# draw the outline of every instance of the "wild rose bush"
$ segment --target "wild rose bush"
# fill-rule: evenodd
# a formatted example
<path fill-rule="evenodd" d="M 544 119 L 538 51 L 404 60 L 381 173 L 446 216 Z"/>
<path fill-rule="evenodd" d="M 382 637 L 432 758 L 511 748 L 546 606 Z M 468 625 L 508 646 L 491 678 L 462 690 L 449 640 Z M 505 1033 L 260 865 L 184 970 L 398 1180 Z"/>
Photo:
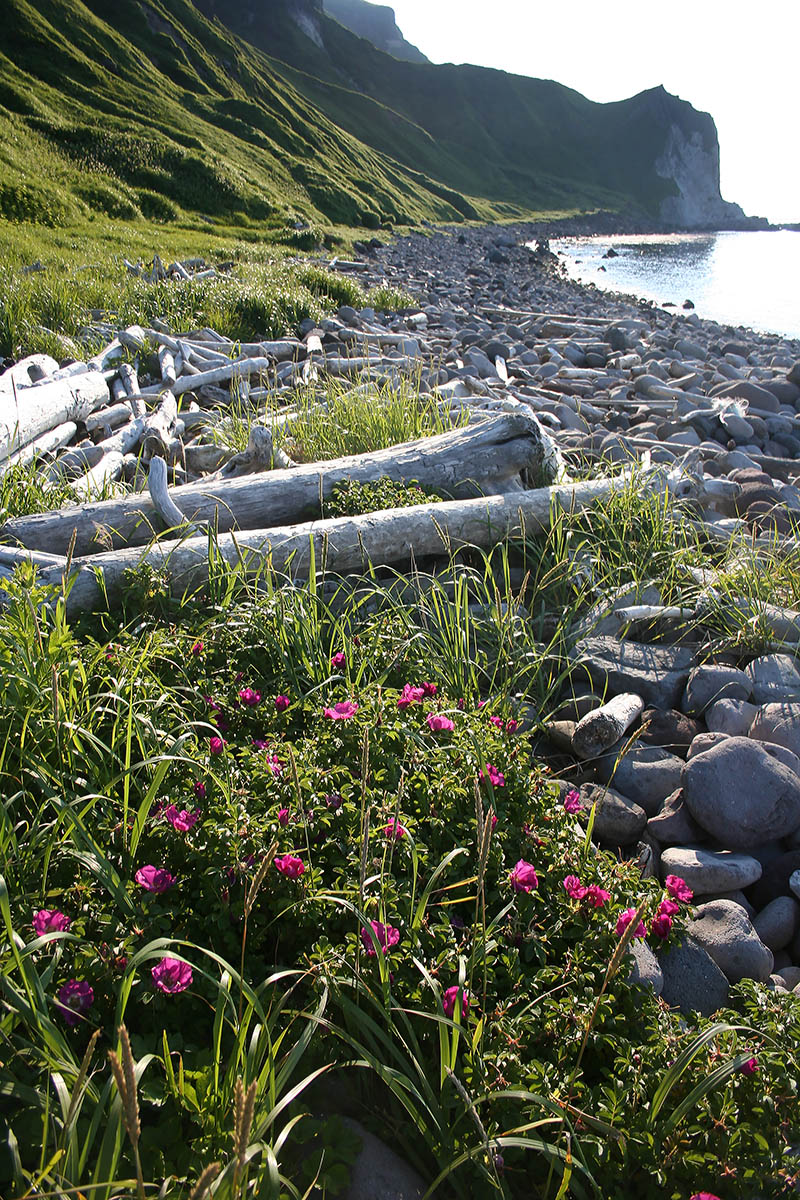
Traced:
<path fill-rule="evenodd" d="M 352 1059 L 365 1014 L 391 1031 L 410 1012 L 433 1089 L 441 1089 L 442 1123 L 427 1130 L 424 1149 L 410 1127 L 401 1147 L 429 1177 L 474 1143 L 474 1125 L 458 1089 L 441 1078 L 440 1021 L 464 1027 L 456 1043 L 455 1075 L 479 1109 L 489 1139 L 543 1116 L 537 1095 L 558 1103 L 601 1195 L 687 1195 L 699 1189 L 730 1196 L 777 1193 L 780 1147 L 795 1113 L 800 1004 L 744 985 L 731 1024 L 747 1021 L 764 1036 L 726 1031 L 703 1047 L 671 1089 L 670 1111 L 715 1067 L 742 1057 L 742 1067 L 691 1106 L 685 1121 L 667 1135 L 649 1114 L 658 1086 L 687 1044 L 686 1023 L 628 980 L 630 957 L 607 979 L 621 937 L 630 936 L 658 949 L 680 935 L 692 899 L 678 880 L 663 887 L 589 844 L 575 800 L 536 761 L 519 715 L 503 697 L 453 694 L 442 678 L 426 675 L 421 653 L 379 618 L 341 627 L 292 673 L 275 649 L 280 606 L 256 606 L 237 628 L 226 618 L 97 642 L 57 627 L 41 642 L 21 606 L 0 619 L 0 663 L 11 671 L 0 716 L 19 730 L 23 706 L 31 732 L 5 747 L 1 777 L 15 818 L 31 830 L 3 859 L 13 923 L 46 975 L 48 1016 L 81 1055 L 94 1029 L 112 1046 L 121 995 L 136 1055 L 160 1054 L 164 1035 L 193 1082 L 194 1106 L 177 1099 L 155 1072 L 142 1097 L 147 1177 L 194 1176 L 223 1145 L 206 1091 L 215 1066 L 209 1046 L 218 969 L 197 948 L 235 965 L 255 987 L 281 967 L 303 969 L 291 1004 L 312 1007 L 326 983 L 334 1005 L 309 1053 L 316 1066 Z M 462 1165 L 451 1181 L 466 1194 L 481 1194 L 491 1176 L 508 1195 L 529 1195 L 531 1179 L 543 1190 L 549 1169 L 544 1157 L 506 1147 Z M 402 1115 L 384 1086 L 361 1076 L 362 1100 L 393 1129 L 403 1129 Z M 12 1125 L 23 1152 L 38 1163 L 39 1114 L 21 1104 Z M 59 702 L 73 704 L 72 732 L 53 728 L 52 671 L 72 681 Z M 36 672 L 26 681 L 10 669 L 22 641 Z M 361 1016 L 355 1019 L 346 999 L 360 992 Z M 81 703 L 93 735 L 76 729 Z"/>

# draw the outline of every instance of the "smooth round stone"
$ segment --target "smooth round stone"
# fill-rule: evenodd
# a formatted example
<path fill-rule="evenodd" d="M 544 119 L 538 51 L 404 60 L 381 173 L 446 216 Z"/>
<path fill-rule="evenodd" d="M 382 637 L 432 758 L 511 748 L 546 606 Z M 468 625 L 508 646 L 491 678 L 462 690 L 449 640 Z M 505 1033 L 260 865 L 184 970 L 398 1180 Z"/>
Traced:
<path fill-rule="evenodd" d="M 683 760 L 655 746 L 634 746 L 620 760 L 616 759 L 622 747 L 619 743 L 596 762 L 597 775 L 604 782 L 610 782 L 624 795 L 642 807 L 649 817 L 656 814 L 665 798 L 680 786 Z"/>
<path fill-rule="evenodd" d="M 800 703 L 784 702 L 765 703 L 758 710 L 749 728 L 749 736 L 758 740 L 783 746 L 796 755 L 800 755 Z"/>
<path fill-rule="evenodd" d="M 639 986 L 651 988 L 656 996 L 661 996 L 664 980 L 663 974 L 657 958 L 646 942 L 635 940 L 630 947 L 630 952 L 633 962 L 629 978 L 630 982 Z"/>
<path fill-rule="evenodd" d="M 671 1006 L 676 1007 L 687 1016 L 695 1012 L 708 1017 L 728 1004 L 729 984 L 724 974 L 706 950 L 691 937 L 687 936 L 658 958 L 663 976 L 662 999 Z"/>
<path fill-rule="evenodd" d="M 667 797 L 656 816 L 649 819 L 647 823 L 647 831 L 662 845 L 670 846 L 694 844 L 705 840 L 705 833 L 692 817 L 684 802 L 682 789 L 679 789 Z"/>
<path fill-rule="evenodd" d="M 800 985 L 800 966 L 785 966 L 778 972 L 784 981 L 785 986 L 790 990 L 796 988 Z"/>
<path fill-rule="evenodd" d="M 711 705 L 720 700 L 732 700 L 747 701 L 751 693 L 751 683 L 745 672 L 732 667 L 707 665 L 701 665 L 693 670 L 689 677 L 681 705 L 683 711 L 688 714 L 700 715 Z"/>
<path fill-rule="evenodd" d="M 618 845 L 626 845 L 636 842 L 643 831 L 647 822 L 647 815 L 643 808 L 611 787 L 588 783 L 580 787 L 580 795 L 584 808 L 588 812 L 595 805 L 595 813 L 593 835 L 602 841 Z"/>
<path fill-rule="evenodd" d="M 774 952 L 781 950 L 789 945 L 800 928 L 800 905 L 794 897 L 780 896 L 771 902 L 755 916 L 752 922 L 754 928 L 760 940 Z"/>
<path fill-rule="evenodd" d="M 790 890 L 797 899 L 800 899 L 800 870 L 795 870 L 789 878 L 789 886 Z"/>
<path fill-rule="evenodd" d="M 685 801 L 694 818 L 710 834 L 730 849 L 744 849 L 794 832 L 800 825 L 800 777 L 786 765 L 776 760 L 761 743 L 743 737 L 731 737 L 688 761 L 684 769 L 683 782 Z"/>
<path fill-rule="evenodd" d="M 747 914 L 741 906 L 729 900 L 714 900 L 696 907 L 696 917 L 688 925 L 688 932 L 710 955 L 723 972 L 730 983 L 736 983 L 745 978 L 765 982 L 772 972 L 774 963 L 772 951 L 761 942 Z"/>
<path fill-rule="evenodd" d="M 750 856 L 729 851 L 713 851 L 695 847 L 671 847 L 663 852 L 661 858 L 661 873 L 664 880 L 669 873 L 683 878 L 696 895 L 707 895 L 744 888 L 760 879 L 762 872 L 761 864 Z"/>
<path fill-rule="evenodd" d="M 800 672 L 795 658 L 784 654 L 770 654 L 754 659 L 746 668 L 746 672 L 751 682 L 754 702 L 759 705 L 790 700 L 800 700 Z"/>
<path fill-rule="evenodd" d="M 687 761 L 695 757 L 728 738 L 730 735 L 724 733 L 712 732 L 698 734 L 692 742 L 687 755 Z"/>
<path fill-rule="evenodd" d="M 648 707 L 641 715 L 642 726 L 637 738 L 639 744 L 655 746 L 684 758 L 694 738 L 701 732 L 702 726 L 689 716 L 674 709 L 662 710 Z"/>
<path fill-rule="evenodd" d="M 724 734 L 728 736 L 743 736 L 747 735 L 753 720 L 759 711 L 757 706 L 745 700 L 722 699 L 709 706 L 704 715 L 709 732 Z"/>

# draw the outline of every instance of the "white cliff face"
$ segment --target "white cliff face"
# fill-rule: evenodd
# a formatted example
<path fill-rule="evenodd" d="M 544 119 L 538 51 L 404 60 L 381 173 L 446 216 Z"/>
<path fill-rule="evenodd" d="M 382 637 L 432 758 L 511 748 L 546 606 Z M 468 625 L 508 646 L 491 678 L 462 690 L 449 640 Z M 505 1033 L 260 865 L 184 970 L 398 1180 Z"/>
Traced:
<path fill-rule="evenodd" d="M 696 131 L 688 136 L 674 123 L 669 130 L 664 150 L 654 165 L 658 175 L 675 183 L 679 193 L 662 201 L 660 216 L 668 224 L 689 228 L 714 227 L 746 219 L 741 206 L 722 200 L 719 189 L 719 162 L 718 149 L 707 151 L 701 134 Z"/>
<path fill-rule="evenodd" d="M 298 10 L 293 13 L 294 20 L 304 34 L 321 49 L 324 49 L 324 44 L 318 22 L 313 13 L 302 10 Z"/>

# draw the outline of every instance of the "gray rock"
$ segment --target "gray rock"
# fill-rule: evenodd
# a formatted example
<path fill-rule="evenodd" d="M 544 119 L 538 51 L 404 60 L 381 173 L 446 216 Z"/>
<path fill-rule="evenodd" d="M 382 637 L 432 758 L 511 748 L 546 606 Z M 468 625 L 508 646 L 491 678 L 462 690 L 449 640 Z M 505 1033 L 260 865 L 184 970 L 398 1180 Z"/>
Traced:
<path fill-rule="evenodd" d="M 762 867 L 762 876 L 753 889 L 752 896 L 753 902 L 759 910 L 763 908 L 775 898 L 782 895 L 792 895 L 790 880 L 794 873 L 800 870 L 800 850 L 792 850 L 773 859 L 766 865 Z"/>
<path fill-rule="evenodd" d="M 342 1118 L 347 1126 L 358 1134 L 362 1141 L 362 1148 L 351 1169 L 350 1180 L 342 1200 L 421 1200 L 428 1187 L 417 1172 L 398 1156 L 396 1152 L 352 1118 Z"/>
<path fill-rule="evenodd" d="M 672 847 L 661 854 L 661 871 L 663 880 L 670 873 L 683 878 L 696 895 L 708 895 L 727 892 L 748 886 L 761 878 L 762 868 L 758 860 L 747 855 L 724 851 L 713 851 L 698 847 Z"/>
<path fill-rule="evenodd" d="M 740 905 L 745 911 L 752 922 L 756 914 L 756 910 L 741 890 L 734 890 L 729 892 L 709 897 L 707 899 L 723 899 L 732 901 Z"/>
<path fill-rule="evenodd" d="M 642 713 L 642 726 L 638 733 L 637 739 L 640 744 L 653 745 L 682 757 L 686 756 L 687 751 L 694 739 L 702 730 L 700 723 L 675 709 L 665 710 L 649 708 Z"/>
<path fill-rule="evenodd" d="M 580 796 L 585 810 L 589 810 L 596 804 L 593 834 L 602 841 L 618 845 L 626 845 L 636 842 L 646 825 L 647 815 L 643 808 L 633 801 L 613 788 L 587 783 L 580 786 Z"/>
<path fill-rule="evenodd" d="M 681 705 L 684 713 L 700 715 L 711 705 L 717 701 L 726 699 L 747 701 L 751 693 L 751 682 L 744 672 L 732 667 L 707 665 L 702 665 L 695 668 L 690 674 Z"/>
<path fill-rule="evenodd" d="M 595 761 L 597 774 L 602 782 L 610 783 L 624 795 L 642 808 L 649 817 L 657 813 L 666 797 L 679 788 L 684 762 L 677 756 L 653 746 L 633 746 L 621 759 L 617 757 L 626 744 L 623 740 Z"/>
<path fill-rule="evenodd" d="M 693 741 L 689 749 L 687 756 L 688 761 L 716 745 L 727 739 L 730 735 L 719 732 L 700 733 Z"/>
<path fill-rule="evenodd" d="M 655 954 L 646 942 L 636 939 L 631 945 L 629 951 L 633 961 L 629 981 L 639 986 L 651 988 L 656 996 L 661 995 L 664 983 L 663 973 Z"/>
<path fill-rule="evenodd" d="M 784 702 L 765 703 L 756 713 L 749 730 L 749 737 L 782 746 L 800 756 L 800 703 Z"/>
<path fill-rule="evenodd" d="M 800 826 L 800 776 L 768 753 L 764 745 L 746 738 L 731 737 L 690 760 L 684 768 L 682 783 L 686 803 L 695 820 L 724 846 L 731 849 L 744 849 L 791 833 Z"/>
<path fill-rule="evenodd" d="M 800 983 L 800 966 L 785 966 L 778 972 L 783 979 L 786 987 L 791 990 L 797 988 Z"/>
<path fill-rule="evenodd" d="M 638 643 L 630 641 L 621 642 L 613 637 L 587 637 L 577 644 L 573 658 L 578 672 L 585 671 L 593 683 L 601 689 L 607 684 L 612 693 L 631 691 L 641 695 L 648 705 L 664 709 L 676 707 L 685 687 L 695 660 L 693 652 L 686 648 Z"/>
<path fill-rule="evenodd" d="M 782 896 L 776 898 L 757 914 L 752 923 L 755 930 L 761 941 L 774 952 L 781 950 L 790 944 L 800 928 L 800 905 L 794 897 Z"/>
<path fill-rule="evenodd" d="M 746 673 L 751 681 L 754 702 L 759 705 L 790 700 L 800 700 L 800 672 L 795 658 L 785 654 L 768 654 L 755 659 L 746 667 Z"/>
<path fill-rule="evenodd" d="M 723 972 L 730 983 L 736 983 L 745 978 L 765 982 L 772 972 L 774 961 L 772 951 L 761 942 L 745 911 L 737 904 L 728 900 L 714 900 L 698 906 L 695 919 L 689 923 L 688 932 L 710 955 Z"/>
<path fill-rule="evenodd" d="M 697 1012 L 704 1016 L 710 1016 L 728 1003 L 729 984 L 724 974 L 704 948 L 688 935 L 658 958 L 663 975 L 662 999 L 672 1007 L 676 1007 L 687 1016 Z"/>
<path fill-rule="evenodd" d="M 745 736 L 748 732 L 754 718 L 758 710 L 757 706 L 743 700 L 721 699 L 710 706 L 705 713 L 705 721 L 710 732 L 724 734 L 728 736 Z"/>
<path fill-rule="evenodd" d="M 794 896 L 800 899 L 800 870 L 795 870 L 789 878 L 789 887 Z"/>
<path fill-rule="evenodd" d="M 647 821 L 647 831 L 662 845 L 686 845 L 701 842 L 705 839 L 705 832 L 694 820 L 684 802 L 682 789 L 679 789 L 667 797 L 658 813 Z"/>

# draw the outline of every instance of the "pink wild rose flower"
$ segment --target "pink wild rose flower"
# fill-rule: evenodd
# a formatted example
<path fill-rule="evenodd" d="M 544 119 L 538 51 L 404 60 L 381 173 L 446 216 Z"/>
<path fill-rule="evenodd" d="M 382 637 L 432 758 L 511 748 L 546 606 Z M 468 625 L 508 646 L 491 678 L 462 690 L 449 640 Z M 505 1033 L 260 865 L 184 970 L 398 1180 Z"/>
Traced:
<path fill-rule="evenodd" d="M 275 697 L 274 704 L 277 712 L 281 713 L 287 710 L 290 705 L 290 700 L 288 696 L 282 694 Z"/>
<path fill-rule="evenodd" d="M 342 668 L 346 665 L 346 656 L 344 652 L 340 651 L 331 656 L 331 661 L 330 659 L 331 666 L 334 670 L 338 670 Z"/>
<path fill-rule="evenodd" d="M 533 865 L 522 859 L 520 859 L 513 868 L 510 873 L 510 882 L 513 890 L 518 891 L 530 892 L 538 887 L 539 880 Z"/>
<path fill-rule="evenodd" d="M 385 835 L 389 840 L 400 841 L 405 837 L 408 831 L 398 820 L 393 818 L 386 826 L 384 830 Z"/>
<path fill-rule="evenodd" d="M 600 908 L 611 898 L 611 893 L 596 884 L 592 884 L 587 887 L 586 892 L 586 898 L 591 907 Z"/>
<path fill-rule="evenodd" d="M 190 965 L 180 960 L 169 957 L 163 957 L 151 970 L 151 975 L 157 988 L 167 994 L 176 994 L 182 992 L 191 985 L 193 978 L 193 972 Z"/>
<path fill-rule="evenodd" d="M 337 703 L 331 707 L 326 707 L 323 711 L 323 717 L 334 720 L 344 720 L 352 718 L 359 709 L 358 703 L 348 700 Z"/>
<path fill-rule="evenodd" d="M 426 717 L 426 722 L 429 728 L 433 732 L 448 732 L 454 730 L 454 722 L 450 719 L 442 714 L 436 713 L 428 713 Z"/>
<path fill-rule="evenodd" d="M 479 777 L 483 782 L 487 779 L 494 788 L 505 786 L 505 775 L 491 764 L 487 762 L 484 767 L 479 772 Z"/>
<path fill-rule="evenodd" d="M 282 807 L 278 813 L 278 821 L 281 827 L 287 827 L 289 822 L 290 816 L 288 808 Z"/>
<path fill-rule="evenodd" d="M 669 935 L 672 925 L 672 917 L 668 914 L 658 912 L 651 922 L 651 933 L 660 939 L 665 940 Z"/>
<path fill-rule="evenodd" d="M 385 954 L 388 949 L 394 946 L 399 942 L 400 930 L 388 924 L 384 924 L 370 919 L 370 925 L 374 933 L 382 952 Z M 361 937 L 367 954 L 374 957 L 376 953 L 372 937 L 368 928 L 364 926 L 361 931 Z"/>
<path fill-rule="evenodd" d="M 69 930 L 72 919 L 60 910 L 39 910 L 33 914 L 33 927 L 37 937 L 53 932 L 64 932 Z"/>
<path fill-rule="evenodd" d="M 739 1069 L 742 1074 L 749 1076 L 753 1075 L 757 1071 L 758 1065 L 757 1057 L 753 1056 L 743 1063 Z"/>
<path fill-rule="evenodd" d="M 622 912 L 618 918 L 615 929 L 616 934 L 621 937 L 625 932 L 633 920 L 636 915 L 636 910 L 632 908 L 628 908 Z M 633 939 L 642 939 L 646 937 L 646 930 L 643 922 L 640 920 L 633 935 Z"/>
<path fill-rule="evenodd" d="M 566 812 L 571 815 L 581 811 L 583 806 L 581 801 L 579 792 L 575 789 L 571 789 L 566 795 L 563 801 L 563 806 Z"/>
<path fill-rule="evenodd" d="M 200 814 L 199 810 L 190 811 L 185 809 L 178 810 L 177 805 L 171 804 L 164 809 L 163 815 L 172 828 L 179 832 L 188 832 L 195 826 L 200 818 Z"/>
<path fill-rule="evenodd" d="M 669 894 L 676 900 L 683 902 L 689 902 L 693 897 L 693 892 L 681 877 L 674 875 L 667 875 L 665 882 L 665 887 Z"/>
<path fill-rule="evenodd" d="M 303 862 L 300 858 L 287 853 L 285 856 L 274 858 L 274 864 L 277 870 L 287 878 L 294 880 L 300 877 L 305 871 L 305 867 Z"/>
<path fill-rule="evenodd" d="M 68 1025 L 75 1027 L 84 1015 L 92 1005 L 94 998 L 93 988 L 86 981 L 74 979 L 69 979 L 57 992 L 58 1007 L 60 1014 Z"/>
<path fill-rule="evenodd" d="M 238 696 L 241 703 L 248 707 L 256 707 L 261 703 L 262 697 L 260 692 L 254 689 L 248 687 L 239 691 Z"/>
<path fill-rule="evenodd" d="M 425 690 L 423 686 L 417 686 L 406 683 L 403 688 L 397 703 L 398 708 L 402 711 L 409 707 L 411 704 L 420 702 L 426 695 Z"/>
<path fill-rule="evenodd" d="M 148 892 L 160 894 L 165 892 L 175 885 L 176 879 L 169 871 L 150 865 L 146 865 L 138 870 L 135 875 L 136 882 Z"/>
<path fill-rule="evenodd" d="M 209 753 L 216 756 L 222 754 L 226 743 L 224 739 L 220 736 L 215 735 L 209 738 Z"/>
<path fill-rule="evenodd" d="M 206 799 L 207 793 L 206 784 L 198 780 L 193 783 L 193 790 L 196 797 L 202 800 Z"/>
<path fill-rule="evenodd" d="M 466 1019 L 469 1009 L 469 994 L 464 986 L 454 985 L 445 990 L 442 1000 L 444 1012 L 447 1017 L 453 1018 L 457 999 L 461 995 L 461 1015 L 462 1019 Z"/>
<path fill-rule="evenodd" d="M 563 881 L 563 886 L 569 897 L 575 900 L 582 900 L 587 894 L 587 887 L 583 885 L 578 877 L 574 875 L 568 875 Z"/>

